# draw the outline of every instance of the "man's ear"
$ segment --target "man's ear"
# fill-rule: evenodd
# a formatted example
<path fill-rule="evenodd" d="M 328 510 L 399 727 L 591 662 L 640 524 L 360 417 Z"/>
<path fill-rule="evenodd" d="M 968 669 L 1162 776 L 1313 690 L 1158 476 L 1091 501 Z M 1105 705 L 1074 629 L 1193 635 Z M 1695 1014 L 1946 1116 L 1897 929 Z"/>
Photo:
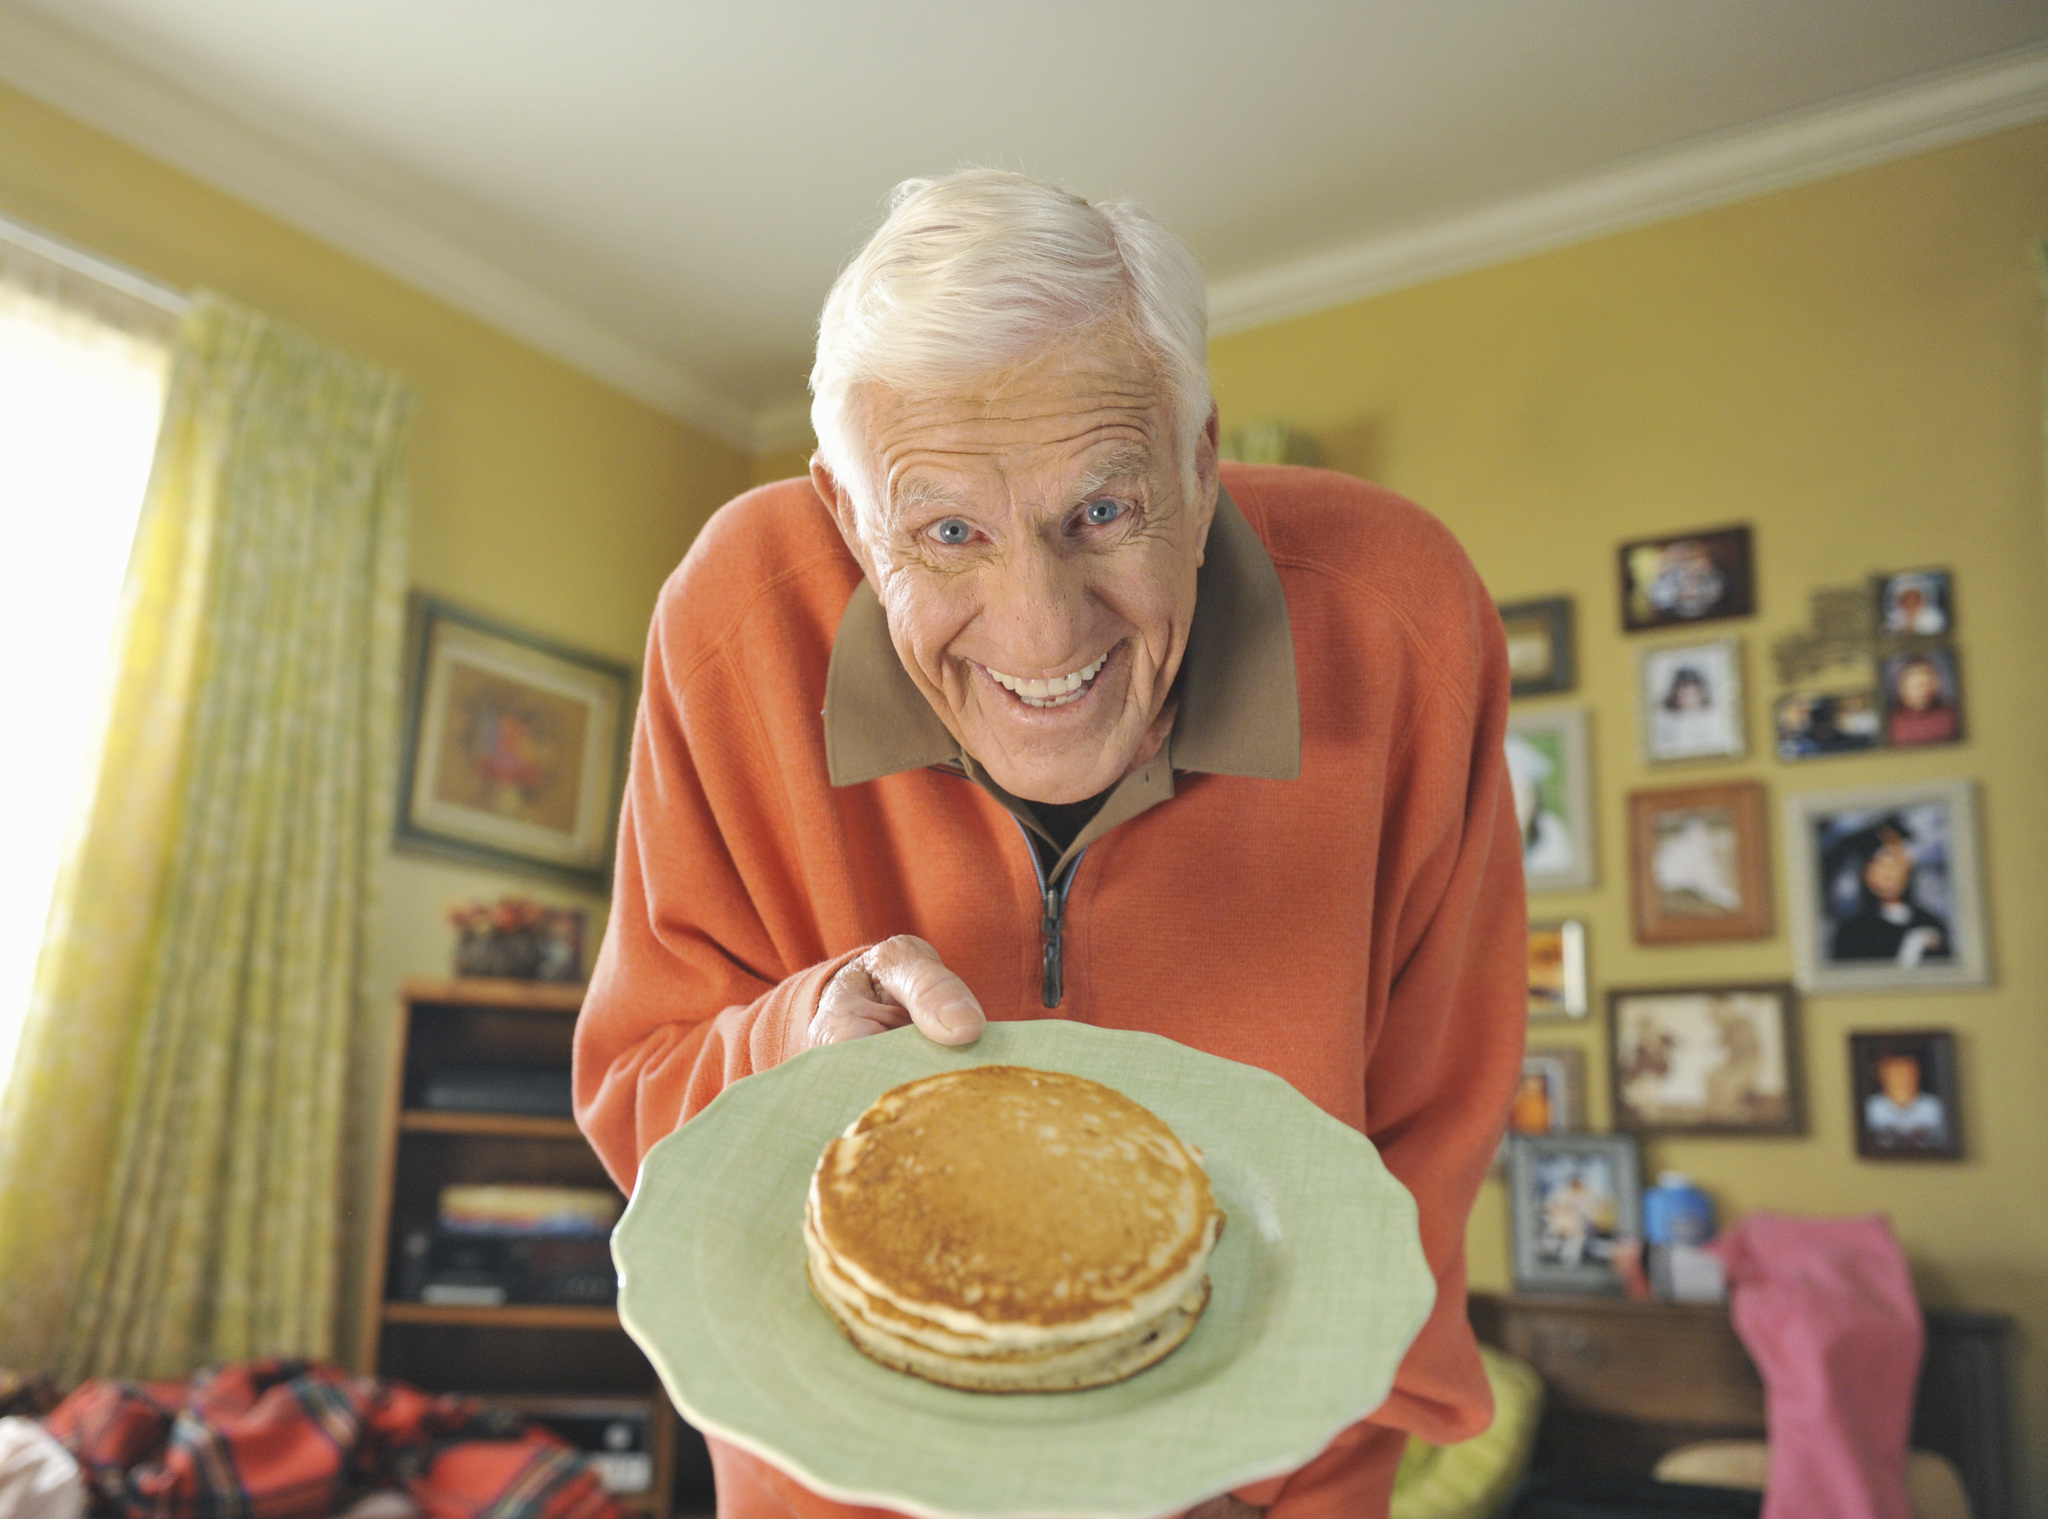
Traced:
<path fill-rule="evenodd" d="M 1195 442 L 1196 506 L 1201 515 L 1200 528 L 1202 548 L 1198 550 L 1198 565 L 1205 560 L 1206 540 L 1213 518 L 1220 488 L 1219 452 L 1220 448 L 1220 409 L 1213 399 L 1208 416 Z"/>
<path fill-rule="evenodd" d="M 809 473 L 815 492 L 831 513 L 846 545 L 866 574 L 869 567 L 864 547 L 859 535 L 858 508 L 853 491 L 824 463 L 821 454 L 814 452 L 809 462 Z"/>

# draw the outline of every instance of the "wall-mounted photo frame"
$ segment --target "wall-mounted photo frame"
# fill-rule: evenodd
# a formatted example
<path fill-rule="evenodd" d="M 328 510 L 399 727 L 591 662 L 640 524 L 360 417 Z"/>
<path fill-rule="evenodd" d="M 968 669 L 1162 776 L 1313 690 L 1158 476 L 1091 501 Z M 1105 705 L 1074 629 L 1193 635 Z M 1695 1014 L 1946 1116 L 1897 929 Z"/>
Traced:
<path fill-rule="evenodd" d="M 1803 1065 L 1796 990 L 1788 984 L 1614 989 L 1608 993 L 1609 1052 L 1616 1127 L 1642 1134 L 1791 1135 L 1805 1132 Z"/>
<path fill-rule="evenodd" d="M 1547 1136 L 1517 1136 L 1510 1141 L 1509 1184 L 1514 1285 L 1517 1290 L 1617 1294 L 1623 1289 L 1614 1261 L 1615 1245 L 1641 1235 L 1640 1157 L 1634 1135 L 1556 1134 Z"/>
<path fill-rule="evenodd" d="M 1641 754 L 1648 764 L 1704 759 L 1741 758 L 1747 751 L 1741 639 L 1728 637 L 1684 644 L 1645 648 L 1637 655 Z"/>
<path fill-rule="evenodd" d="M 1884 714 L 1884 738 L 1891 747 L 1912 747 L 1960 742 L 1963 737 L 1962 694 L 1956 651 L 1949 645 L 1930 645 L 1895 653 L 1883 658 L 1880 677 Z"/>
<path fill-rule="evenodd" d="M 1529 1014 L 1532 1019 L 1584 1018 L 1589 1010 L 1585 924 L 1578 919 L 1530 924 L 1528 962 Z"/>
<path fill-rule="evenodd" d="M 1893 990 L 1983 985 L 1991 979 L 1974 784 L 1963 779 L 1788 796 L 1783 801 L 1796 981 L 1805 990 Z"/>
<path fill-rule="evenodd" d="M 554 643 L 416 592 L 410 600 L 411 651 L 396 843 L 483 864 L 549 875 L 602 891 L 608 885 L 634 700 L 634 676 L 629 666 Z"/>
<path fill-rule="evenodd" d="M 1506 1176 L 1511 1147 L 1515 1137 L 1581 1132 L 1586 1127 L 1586 1057 L 1584 1051 L 1571 1046 L 1530 1047 L 1525 1051 L 1521 1076 L 1509 1111 L 1507 1128 L 1495 1155 L 1491 1174 Z"/>
<path fill-rule="evenodd" d="M 1623 631 L 1630 632 L 1753 615 L 1756 607 L 1751 530 L 1746 524 L 1625 542 L 1618 550 Z"/>
<path fill-rule="evenodd" d="M 1498 608 L 1505 632 L 1512 698 L 1570 691 L 1576 684 L 1574 604 L 1568 596 L 1501 604 Z"/>
<path fill-rule="evenodd" d="M 1637 942 L 1655 944 L 1764 938 L 1773 931 L 1764 787 L 1757 781 L 1742 781 L 1635 792 L 1628 797 L 1633 923 Z"/>
<path fill-rule="evenodd" d="M 1946 569 L 1937 568 L 1894 573 L 1878 577 L 1874 583 L 1878 631 L 1887 638 L 1946 637 L 1954 631 L 1955 620 L 1952 573 Z"/>
<path fill-rule="evenodd" d="M 1523 845 L 1526 884 L 1531 892 L 1587 888 L 1595 884 L 1597 855 L 1594 841 L 1587 708 L 1575 706 L 1534 713 L 1512 713 L 1507 721 L 1506 754 Z"/>
<path fill-rule="evenodd" d="M 1883 738 L 1883 718 L 1877 693 L 1870 690 L 1789 693 L 1778 698 L 1774 705 L 1774 724 L 1778 759 L 1790 762 L 1868 751 L 1881 745 Z"/>
<path fill-rule="evenodd" d="M 1963 1157 L 1962 1120 L 1955 1035 L 1949 1030 L 1924 1029 L 1850 1033 L 1851 1110 L 1854 1120 L 1857 1155 L 1870 1160 L 1959 1160 Z"/>

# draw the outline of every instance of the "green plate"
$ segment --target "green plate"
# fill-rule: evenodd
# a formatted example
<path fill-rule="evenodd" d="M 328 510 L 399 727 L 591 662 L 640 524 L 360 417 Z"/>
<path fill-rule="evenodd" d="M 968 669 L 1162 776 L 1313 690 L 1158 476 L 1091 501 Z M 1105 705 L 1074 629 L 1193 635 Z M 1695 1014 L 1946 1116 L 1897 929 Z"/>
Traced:
<path fill-rule="evenodd" d="M 651 1148 L 614 1240 L 623 1324 L 652 1360 L 677 1408 L 698 1428 L 758 1455 L 827 1497 L 939 1519 L 1141 1519 L 1177 1512 L 1213 1494 L 1305 1465 L 1342 1429 L 1379 1405 L 1435 1300 L 1412 1199 L 1365 1138 L 1316 1108 L 1278 1076 L 1149 1035 L 1050 1020 L 996 1023 L 970 1048 L 941 1047 L 910 1028 L 816 1050 L 728 1087 L 703 1113 Z M 822 1148 L 882 1092 L 908 1079 L 993 1062 L 1065 1071 L 1100 1081 L 1145 1104 L 1201 1150 L 1228 1223 L 1211 1260 L 1212 1300 L 1188 1341 L 1158 1364 L 1115 1386 L 1054 1394 L 977 1394 L 940 1387 L 878 1365 L 857 1352 L 807 1288 L 800 1226 L 809 1179 Z"/>

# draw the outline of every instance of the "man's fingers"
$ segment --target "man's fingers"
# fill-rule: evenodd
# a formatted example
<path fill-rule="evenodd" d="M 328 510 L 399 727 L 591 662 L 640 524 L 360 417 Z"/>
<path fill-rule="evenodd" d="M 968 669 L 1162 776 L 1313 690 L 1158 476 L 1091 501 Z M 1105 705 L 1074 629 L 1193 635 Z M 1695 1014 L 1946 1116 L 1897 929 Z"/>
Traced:
<path fill-rule="evenodd" d="M 941 1044 L 960 1045 L 977 1041 L 988 1021 L 980 1005 L 963 980 L 946 967 L 930 944 L 914 936 L 900 935 L 880 943 L 854 963 L 863 964 L 881 1000 L 901 1006 L 926 1036 Z"/>

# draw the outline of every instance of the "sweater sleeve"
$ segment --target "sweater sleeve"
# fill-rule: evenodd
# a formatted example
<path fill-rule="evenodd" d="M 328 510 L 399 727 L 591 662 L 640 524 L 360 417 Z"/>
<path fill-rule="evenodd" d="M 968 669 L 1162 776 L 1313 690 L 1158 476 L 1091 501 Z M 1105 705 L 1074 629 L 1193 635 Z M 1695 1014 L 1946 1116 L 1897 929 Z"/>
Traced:
<path fill-rule="evenodd" d="M 1407 750 L 1394 768 L 1385 869 L 1398 873 L 1386 900 L 1395 959 L 1386 1010 L 1367 1068 L 1367 1130 L 1388 1166 L 1416 1198 L 1423 1248 L 1437 1281 L 1437 1301 L 1376 1421 L 1404 1427 L 1438 1444 L 1469 1438 L 1489 1423 L 1492 1402 L 1466 1312 L 1465 1238 L 1468 1216 L 1500 1139 L 1522 1056 L 1527 1027 L 1526 906 L 1520 842 L 1503 745 L 1508 693 L 1504 639 L 1490 600 L 1471 574 L 1465 638 L 1445 641 L 1456 651 L 1427 697 Z"/>
<path fill-rule="evenodd" d="M 616 1182 L 629 1192 L 646 1149 L 708 1105 L 727 1084 L 802 1052 L 824 985 L 857 950 L 829 956 L 789 909 L 790 883 L 765 878 L 760 863 L 783 820 L 776 763 L 724 650 L 689 651 L 667 595 L 653 623 L 620 825 L 612 914 L 574 1036 L 574 1089 L 577 1120 Z"/>

